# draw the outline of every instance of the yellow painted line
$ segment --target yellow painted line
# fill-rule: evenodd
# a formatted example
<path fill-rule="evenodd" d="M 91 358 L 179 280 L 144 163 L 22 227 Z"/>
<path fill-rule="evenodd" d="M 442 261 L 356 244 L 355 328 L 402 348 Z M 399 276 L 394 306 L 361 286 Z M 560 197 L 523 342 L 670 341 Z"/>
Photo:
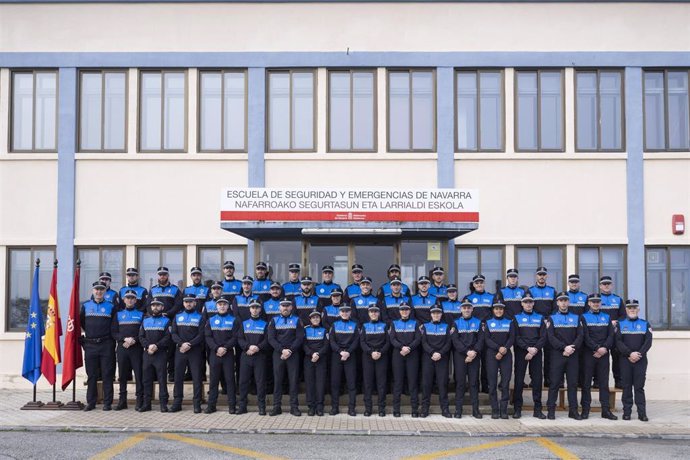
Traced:
<path fill-rule="evenodd" d="M 511 445 L 521 443 L 532 441 L 530 438 L 515 438 L 506 440 L 491 442 L 477 445 L 431 453 L 408 457 L 403 460 L 420 460 L 433 459 L 457 455 L 472 453 Z"/>
<path fill-rule="evenodd" d="M 107 460 L 112 458 L 116 456 L 146 439 L 150 435 L 147 433 L 139 433 L 127 438 L 121 442 L 91 457 L 91 460 Z"/>
<path fill-rule="evenodd" d="M 537 438 L 536 442 L 547 449 L 552 453 L 562 460 L 578 460 L 580 458 L 567 449 L 556 443 L 546 438 Z"/>
<path fill-rule="evenodd" d="M 168 439 L 186 443 L 192 445 L 243 456 L 247 457 L 260 459 L 283 460 L 281 457 L 276 457 L 256 451 L 234 447 L 212 442 L 179 435 L 170 433 L 157 434 L 159 436 Z"/>

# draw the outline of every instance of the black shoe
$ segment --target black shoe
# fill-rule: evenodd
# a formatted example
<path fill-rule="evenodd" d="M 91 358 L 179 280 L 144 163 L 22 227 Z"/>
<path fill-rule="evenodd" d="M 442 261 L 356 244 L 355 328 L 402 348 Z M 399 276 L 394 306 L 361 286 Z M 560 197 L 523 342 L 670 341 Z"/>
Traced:
<path fill-rule="evenodd" d="M 474 408 L 472 412 L 472 416 L 477 419 L 482 419 L 483 417 L 482 413 L 480 412 L 478 408 Z"/>
<path fill-rule="evenodd" d="M 555 410 L 553 409 L 549 409 L 548 412 L 547 418 L 550 420 L 555 420 Z"/>
<path fill-rule="evenodd" d="M 240 415 L 247 414 L 248 412 L 247 408 L 245 407 L 240 406 L 240 408 L 236 411 L 236 415 Z"/>
<path fill-rule="evenodd" d="M 582 420 L 585 420 L 589 418 L 589 410 L 583 410 L 580 416 Z"/>
<path fill-rule="evenodd" d="M 103 404 L 102 410 L 105 411 L 111 411 L 112 409 L 112 408 L 111 404 L 105 404 L 104 406 Z"/>
<path fill-rule="evenodd" d="M 309 408 L 307 414 L 307 415 L 311 417 L 315 416 L 315 409 L 313 408 Z"/>
<path fill-rule="evenodd" d="M 338 415 L 339 413 L 339 409 L 336 407 L 332 407 L 332 408 L 329 413 L 329 415 L 334 416 Z"/>
<path fill-rule="evenodd" d="M 169 412 L 174 413 L 181 411 L 181 405 L 175 404 L 173 404 L 170 408 Z"/>
<path fill-rule="evenodd" d="M 497 411 L 492 411 L 491 418 L 494 419 L 499 419 L 500 417 L 500 413 Z"/>
<path fill-rule="evenodd" d="M 501 407 L 500 410 L 500 418 L 503 419 L 509 419 L 507 407 Z"/>
<path fill-rule="evenodd" d="M 443 411 L 442 409 L 442 416 L 445 418 L 452 418 L 452 416 L 449 410 L 448 409 L 444 409 Z"/>
<path fill-rule="evenodd" d="M 160 406 L 160 412 L 163 413 L 167 413 L 171 411 L 168 408 L 167 404 L 164 404 Z"/>
<path fill-rule="evenodd" d="M 367 409 L 366 409 L 363 415 L 366 417 L 370 417 L 372 414 L 371 410 Z"/>
<path fill-rule="evenodd" d="M 629 414 L 623 414 L 622 419 L 626 421 L 630 421 L 631 419 L 631 415 Z"/>
<path fill-rule="evenodd" d="M 237 411 L 236 406 L 232 405 L 228 407 L 228 413 L 233 415 L 237 414 Z"/>
<path fill-rule="evenodd" d="M 290 413 L 292 415 L 298 417 L 302 415 L 302 414 L 299 408 L 295 407 L 293 408 L 291 408 Z"/>
<path fill-rule="evenodd" d="M 193 408 L 193 413 L 196 414 L 202 413 L 201 405 L 199 404 L 195 404 Z"/>
<path fill-rule="evenodd" d="M 386 411 L 384 409 L 380 409 L 378 415 L 380 417 L 385 417 L 386 415 Z"/>
<path fill-rule="evenodd" d="M 649 420 L 647 416 L 645 415 L 638 415 L 638 419 L 643 422 L 648 422 Z"/>
<path fill-rule="evenodd" d="M 120 400 L 113 410 L 117 411 L 124 410 L 128 409 L 127 401 L 125 400 Z"/>
<path fill-rule="evenodd" d="M 399 411 L 395 411 L 394 410 L 393 415 L 395 418 L 399 418 L 401 417 L 401 413 Z"/>
<path fill-rule="evenodd" d="M 271 417 L 276 416 L 282 414 L 282 408 L 278 407 L 274 407 L 269 413 L 269 417 L 270 415 Z"/>
<path fill-rule="evenodd" d="M 95 409 L 95 404 L 87 404 L 82 410 L 86 412 L 91 411 Z"/>
<path fill-rule="evenodd" d="M 413 418 L 417 418 L 419 417 L 419 413 L 417 411 L 413 411 L 411 414 L 412 419 Z"/>
<path fill-rule="evenodd" d="M 512 417 L 515 419 L 520 419 L 521 417 L 521 410 L 519 409 L 514 409 L 514 412 Z"/>
<path fill-rule="evenodd" d="M 324 413 L 323 409 L 318 409 L 316 410 L 316 414 L 319 418 L 320 417 L 324 416 Z"/>
<path fill-rule="evenodd" d="M 355 409 L 353 408 L 348 410 L 348 415 L 352 417 L 355 417 L 357 415 Z"/>
<path fill-rule="evenodd" d="M 152 410 L 152 409 L 151 405 L 143 405 L 139 410 L 139 412 L 148 412 Z"/>
<path fill-rule="evenodd" d="M 540 410 L 535 410 L 533 413 L 533 417 L 535 418 L 542 419 L 542 420 L 547 418 L 545 414 Z"/>
<path fill-rule="evenodd" d="M 266 414 L 266 409 L 264 408 L 259 408 L 258 413 L 259 416 L 265 416 Z M 246 412 L 246 407 L 245 409 L 245 414 Z"/>
<path fill-rule="evenodd" d="M 622 382 L 618 381 L 616 381 L 614 386 L 615 386 L 616 389 L 623 389 L 623 387 Z"/>
<path fill-rule="evenodd" d="M 460 411 L 455 411 L 455 412 L 453 416 L 453 417 L 457 419 L 461 419 L 462 417 L 462 412 Z"/>
<path fill-rule="evenodd" d="M 580 414 L 575 410 L 576 411 L 569 411 L 569 413 L 568 417 L 577 420 L 582 420 L 582 418 Z"/>
<path fill-rule="evenodd" d="M 217 411 L 216 407 L 212 405 L 208 405 L 203 412 L 205 413 L 203 414 L 211 414 L 216 412 Z"/>
<path fill-rule="evenodd" d="M 610 420 L 616 420 L 619 418 L 611 412 L 609 411 L 602 411 L 602 415 L 601 413 L 602 418 L 604 418 Z"/>
<path fill-rule="evenodd" d="M 424 408 L 419 415 L 421 418 L 425 418 L 428 417 L 429 413 L 428 410 L 424 410 Z"/>

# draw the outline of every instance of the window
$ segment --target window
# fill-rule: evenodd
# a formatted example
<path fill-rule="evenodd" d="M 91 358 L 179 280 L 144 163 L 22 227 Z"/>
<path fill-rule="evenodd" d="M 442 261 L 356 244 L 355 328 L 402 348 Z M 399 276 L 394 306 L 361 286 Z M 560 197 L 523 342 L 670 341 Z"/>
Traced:
<path fill-rule="evenodd" d="M 246 71 L 241 70 L 200 71 L 199 82 L 199 151 L 208 152 L 246 152 L 247 124 L 247 86 Z"/>
<path fill-rule="evenodd" d="M 485 289 L 489 292 L 495 293 L 499 287 L 503 285 L 504 263 L 504 247 L 457 247 L 457 284 L 460 298 L 470 293 L 469 286 L 474 275 L 478 274 L 482 274 L 486 277 L 485 285 Z"/>
<path fill-rule="evenodd" d="M 436 138 L 436 103 L 435 72 L 431 70 L 390 70 L 388 74 L 388 150 L 393 152 L 426 151 L 434 151 Z"/>
<path fill-rule="evenodd" d="M 208 284 L 209 281 L 216 281 L 225 279 L 222 268 L 224 262 L 229 260 L 234 262 L 235 266 L 235 277 L 239 279 L 246 273 L 246 247 L 242 246 L 230 246 L 226 247 L 198 247 L 198 265 L 202 270 L 202 283 Z"/>
<path fill-rule="evenodd" d="M 644 138 L 645 150 L 649 151 L 678 150 L 690 150 L 690 127 L 688 77 L 688 70 L 655 70 L 644 72 L 643 86 L 644 94 Z"/>
<path fill-rule="evenodd" d="M 315 113 L 316 109 L 315 86 L 315 74 L 313 70 L 273 70 L 268 73 L 268 151 L 315 151 L 316 142 L 315 131 Z"/>
<path fill-rule="evenodd" d="M 147 71 L 140 72 L 139 131 L 139 149 L 143 152 L 184 152 L 186 147 L 186 71 Z"/>
<path fill-rule="evenodd" d="M 524 71 L 516 71 L 516 114 L 515 118 L 516 150 L 523 151 L 564 151 L 564 109 L 563 74 L 561 70 L 542 70 Z"/>
<path fill-rule="evenodd" d="M 6 329 L 10 331 L 24 331 L 27 325 L 30 300 L 35 262 L 38 257 L 41 261 L 39 272 L 39 294 L 44 314 L 47 308 L 55 253 L 54 248 L 50 247 L 42 248 L 9 248 L 8 253 L 8 271 Z"/>
<path fill-rule="evenodd" d="M 626 251 L 624 247 L 577 247 L 577 272 L 581 281 L 581 291 L 588 293 L 592 293 L 599 292 L 599 280 L 601 276 L 607 275 L 612 277 L 615 292 L 622 297 L 626 298 L 626 278 L 625 274 L 626 260 Z"/>
<path fill-rule="evenodd" d="M 623 147 L 623 106 L 622 87 L 623 75 L 621 70 L 584 70 L 577 71 L 575 76 L 576 96 L 575 106 L 576 110 L 576 151 L 621 151 Z"/>
<path fill-rule="evenodd" d="M 80 73 L 79 137 L 79 151 L 124 152 L 126 145 L 127 70 L 113 70 L 111 71 L 84 71 Z"/>
<path fill-rule="evenodd" d="M 646 247 L 646 319 L 655 327 L 666 329 L 690 329 L 690 247 L 686 246 L 669 247 Z"/>
<path fill-rule="evenodd" d="M 504 151 L 504 87 L 503 74 L 502 70 L 461 70 L 456 72 L 456 151 Z"/>
<path fill-rule="evenodd" d="M 11 132 L 10 150 L 14 152 L 35 151 L 53 152 L 57 151 L 57 71 L 21 71 L 12 73 Z"/>
<path fill-rule="evenodd" d="M 329 72 L 328 126 L 329 142 L 329 151 L 363 151 L 370 152 L 376 150 L 376 75 L 374 70 L 335 70 Z"/>
<path fill-rule="evenodd" d="M 102 247 L 100 248 L 79 248 L 77 251 L 77 258 L 81 260 L 80 281 L 80 297 L 82 302 L 88 300 L 91 296 L 92 291 L 91 284 L 98 279 L 99 273 L 104 272 L 109 272 L 112 277 L 111 288 L 117 292 L 124 285 L 125 261 L 124 248 L 120 247 Z"/>
<path fill-rule="evenodd" d="M 259 246 L 259 260 L 266 262 L 269 266 L 272 279 L 281 282 L 286 282 L 288 279 L 288 266 L 292 263 L 298 263 L 302 265 L 302 241 L 291 240 L 289 241 L 260 241 Z M 301 276 L 307 275 L 307 270 L 302 266 Z M 312 276 L 316 279 L 317 275 L 312 272 Z M 250 275 L 254 276 L 253 269 Z M 320 273 L 320 266 L 318 273 Z"/>
<path fill-rule="evenodd" d="M 542 266 L 547 268 L 548 272 L 547 284 L 552 286 L 558 291 L 564 290 L 565 282 L 565 248 L 561 246 L 544 246 L 540 247 L 516 247 L 516 266 L 520 275 L 520 284 L 531 286 L 535 284 L 535 273 L 537 268 Z"/>
<path fill-rule="evenodd" d="M 182 289 L 187 283 L 187 279 L 185 255 L 186 247 L 139 247 L 137 250 L 137 265 L 140 275 L 140 284 L 147 289 L 149 289 L 158 283 L 157 269 L 160 265 L 168 268 L 170 273 L 169 278 L 171 284 L 175 284 Z"/>

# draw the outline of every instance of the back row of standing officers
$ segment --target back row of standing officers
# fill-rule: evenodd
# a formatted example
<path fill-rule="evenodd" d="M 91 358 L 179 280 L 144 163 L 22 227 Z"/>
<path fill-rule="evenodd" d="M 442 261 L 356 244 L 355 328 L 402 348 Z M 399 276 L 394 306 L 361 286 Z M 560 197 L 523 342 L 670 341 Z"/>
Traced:
<path fill-rule="evenodd" d="M 324 266 L 320 284 L 300 275 L 300 265 L 289 264 L 290 280 L 282 285 L 268 278 L 268 266 L 260 261 L 256 266 L 256 279 L 248 276 L 236 280 L 233 262 L 224 263 L 224 280 L 205 286 L 199 266 L 191 269 L 192 284 L 183 290 L 170 283 L 168 268 L 158 267 L 158 284 L 149 291 L 139 285 L 137 269 L 127 269 L 127 284 L 118 293 L 110 288 L 110 275 L 103 272 L 93 286 L 93 297 L 82 306 L 81 319 L 88 385 L 86 411 L 95 408 L 97 380 L 100 373 L 104 382 L 104 411 L 112 408 L 115 355 L 119 368 L 121 394 L 115 410 L 127 409 L 127 375 L 136 375 L 136 411 L 150 411 L 154 380 L 158 381 L 161 412 L 181 411 L 185 374 L 192 374 L 194 413 L 201 412 L 202 384 L 208 362 L 210 369 L 210 389 L 206 413 L 215 413 L 220 383 L 227 394 L 230 413 L 247 413 L 247 397 L 252 379 L 256 386 L 259 414 L 266 415 L 265 390 L 272 380 L 274 406 L 269 415 L 282 414 L 281 399 L 286 375 L 290 397 L 290 413 L 299 417 L 298 388 L 300 375 L 304 375 L 309 415 L 323 415 L 327 385 L 332 396 L 331 416 L 338 414 L 340 389 L 344 375 L 348 396 L 348 415 L 355 415 L 358 377 L 363 381 L 365 416 L 372 415 L 374 389 L 378 395 L 378 414 L 385 417 L 385 398 L 390 370 L 393 378 L 393 415 L 400 416 L 400 400 L 406 382 L 413 416 L 428 416 L 432 389 L 436 383 L 443 417 L 462 417 L 464 393 L 469 389 L 474 417 L 482 418 L 478 405 L 479 383 L 490 394 L 492 418 L 508 418 L 509 385 L 514 368 L 515 377 L 514 418 L 521 418 L 525 374 L 529 368 L 534 404 L 534 417 L 554 419 L 557 394 L 566 374 L 570 417 L 578 420 L 590 416 L 592 378 L 598 386 L 603 418 L 618 419 L 609 409 L 609 355 L 613 355 L 613 371 L 617 386 L 623 386 L 623 419 L 630 420 L 634 400 L 640 420 L 647 421 L 644 393 L 647 357 L 653 335 L 648 323 L 638 317 L 639 305 L 633 298 L 625 302 L 612 292 L 612 279 L 604 275 L 600 280 L 600 293 L 587 295 L 579 291 L 579 276 L 569 275 L 569 291 L 558 293 L 546 283 L 548 272 L 544 266 L 537 269 L 535 286 L 519 287 L 517 269 L 507 270 L 507 285 L 494 295 L 484 290 L 485 277 L 475 274 L 468 294 L 459 300 L 457 285 L 444 283 L 445 271 L 439 266 L 417 280 L 415 295 L 400 279 L 400 266 L 390 265 L 387 282 L 373 295 L 371 282 L 361 265 L 352 265 L 353 283 L 343 289 L 333 281 L 333 266 Z M 456 382 L 455 413 L 450 412 L 447 386 L 451 361 Z M 542 365 L 545 385 L 549 387 L 546 416 L 542 411 Z M 174 384 L 173 405 L 169 409 L 166 373 Z M 578 382 L 582 388 L 580 413 L 577 398 Z M 420 379 L 422 392 L 421 412 L 418 397 Z M 235 385 L 239 381 L 239 410 Z"/>

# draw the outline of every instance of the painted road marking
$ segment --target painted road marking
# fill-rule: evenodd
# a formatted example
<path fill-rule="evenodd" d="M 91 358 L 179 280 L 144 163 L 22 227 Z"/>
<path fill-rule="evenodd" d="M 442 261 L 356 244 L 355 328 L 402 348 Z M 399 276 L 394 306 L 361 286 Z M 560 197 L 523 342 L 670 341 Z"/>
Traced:
<path fill-rule="evenodd" d="M 580 460 L 577 456 L 565 448 L 554 442 L 546 438 L 514 438 L 501 441 L 496 441 L 477 445 L 454 449 L 434 452 L 431 453 L 408 457 L 403 460 L 428 460 L 471 453 L 500 448 L 515 444 L 530 442 L 535 442 L 547 449 L 561 460 Z"/>
<path fill-rule="evenodd" d="M 229 446 L 217 443 L 171 433 L 164 433 L 156 435 L 164 438 L 186 443 L 192 445 L 234 454 L 252 458 L 267 460 L 285 460 L 280 457 L 273 456 L 256 451 Z"/>
<path fill-rule="evenodd" d="M 126 450 L 131 448 L 144 440 L 149 437 L 149 433 L 139 433 L 129 437 L 117 444 L 93 456 L 90 460 L 107 460 L 112 458 L 118 455 Z"/>

